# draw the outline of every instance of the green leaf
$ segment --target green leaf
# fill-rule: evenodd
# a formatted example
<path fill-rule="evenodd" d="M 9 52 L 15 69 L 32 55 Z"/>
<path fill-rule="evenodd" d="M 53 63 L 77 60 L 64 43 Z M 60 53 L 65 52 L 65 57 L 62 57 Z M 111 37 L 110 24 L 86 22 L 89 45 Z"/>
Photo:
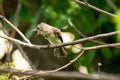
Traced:
<path fill-rule="evenodd" d="M 84 56 L 83 65 L 87 65 L 86 66 L 90 64 L 94 58 L 96 51 L 97 50 L 90 50 L 92 51 L 88 51 L 86 55 Z"/>
<path fill-rule="evenodd" d="M 97 50 L 90 50 L 92 51 L 88 51 L 82 56 L 81 57 L 78 61 L 78 65 L 83 65 L 87 66 L 90 65 L 90 64 L 94 58 L 96 51 Z M 89 43 L 91 42 L 85 44 L 83 45 L 88 47 L 89 46 L 95 46 L 97 44 L 93 43 Z"/>
<path fill-rule="evenodd" d="M 8 80 L 7 74 L 1 74 L 0 76 L 0 80 Z"/>
<path fill-rule="evenodd" d="M 99 14 L 99 16 L 97 20 L 97 23 L 98 27 L 103 27 L 101 25 L 109 20 L 108 19 L 106 16 L 107 15 Z M 109 28 L 108 27 L 108 29 L 109 29 Z"/>
<path fill-rule="evenodd" d="M 59 14 L 59 16 L 57 20 L 53 23 L 55 27 L 56 26 L 59 28 L 61 28 L 67 25 L 68 25 L 68 20 L 67 22 L 68 17 L 67 16 L 63 14 Z"/>
<path fill-rule="evenodd" d="M 106 59 L 108 59 L 112 58 L 112 54 L 109 48 L 102 48 L 101 51 Z"/>
<path fill-rule="evenodd" d="M 117 17 L 113 17 L 113 22 L 114 22 L 116 26 L 116 30 L 119 31 L 120 31 L 120 10 L 116 12 Z M 120 33 L 118 33 L 117 36 L 117 41 L 120 42 Z"/>
<path fill-rule="evenodd" d="M 78 61 L 77 64 L 80 65 L 89 66 L 93 60 L 96 52 L 96 50 L 94 50 L 86 52 L 86 54 L 82 56 L 81 57 Z"/>
<path fill-rule="evenodd" d="M 57 18 L 58 16 L 56 12 L 54 10 L 52 6 L 48 6 L 45 10 L 44 16 L 47 18 L 52 19 L 52 20 Z"/>

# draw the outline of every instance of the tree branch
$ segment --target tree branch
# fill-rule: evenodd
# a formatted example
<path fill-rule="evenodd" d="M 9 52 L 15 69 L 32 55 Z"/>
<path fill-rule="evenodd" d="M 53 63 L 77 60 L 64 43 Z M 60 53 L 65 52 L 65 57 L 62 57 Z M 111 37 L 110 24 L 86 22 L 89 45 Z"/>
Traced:
<path fill-rule="evenodd" d="M 108 15 L 112 17 L 117 17 L 117 16 L 113 14 L 103 10 L 92 5 L 87 2 L 88 3 L 77 0 L 73 0 L 73 1 L 85 6 L 86 6 L 95 10 L 101 13 Z"/>
<path fill-rule="evenodd" d="M 44 49 L 53 48 L 65 46 L 70 45 L 76 44 L 87 41 L 99 38 L 111 36 L 116 34 L 120 32 L 120 31 L 115 31 L 113 32 L 107 33 L 95 35 L 95 36 L 88 37 L 77 40 L 70 42 L 58 44 L 42 45 L 39 45 L 29 44 L 16 39 L 6 36 L 0 36 L 0 37 L 10 40 L 10 41 L 18 43 L 20 45 L 26 46 L 31 48 L 38 49 Z M 107 45 L 106 43 L 105 45 Z"/>
<path fill-rule="evenodd" d="M 114 32 L 102 34 L 99 34 L 95 36 L 85 38 L 77 40 L 72 42 L 59 44 L 51 45 L 39 45 L 29 44 L 16 39 L 10 37 L 4 36 L 0 36 L 1 37 L 12 41 L 25 46 L 37 49 L 45 49 L 58 47 L 70 45 L 79 43 L 85 41 L 98 38 L 110 36 L 114 35 L 120 32 L 118 31 L 116 31 Z M 113 44 L 107 44 L 101 45 L 90 47 L 82 47 L 83 50 L 82 51 L 79 55 L 68 63 L 61 67 L 57 69 L 48 71 L 42 71 L 44 73 L 49 73 L 58 71 L 67 67 L 79 59 L 81 55 L 82 56 L 84 52 L 84 51 L 98 49 L 108 47 L 113 47 L 120 46 L 120 43 L 115 43 Z M 39 72 L 41 73 L 41 71 Z"/>
<path fill-rule="evenodd" d="M 52 73 L 43 74 L 42 72 L 42 74 L 38 72 L 34 71 L 31 71 L 27 72 L 29 71 L 24 71 L 24 72 L 19 70 L 5 69 L 0 69 L 0 72 L 13 73 L 15 75 L 29 75 L 36 76 L 44 78 L 48 77 L 46 78 L 53 78 L 57 77 L 64 78 L 77 78 L 82 79 L 80 78 L 85 79 L 90 79 L 105 80 L 120 80 L 120 76 L 116 74 L 117 75 L 105 73 L 99 73 L 87 74 L 83 74 L 78 72 L 74 72 L 60 71 Z"/>
<path fill-rule="evenodd" d="M 20 0 L 18 0 L 17 8 L 15 13 L 14 20 L 13 24 L 17 27 L 18 27 L 19 21 L 19 16 L 21 9 L 22 5 L 22 1 Z M 12 29 L 12 31 L 11 36 L 14 37 L 15 37 L 16 32 L 15 29 Z"/>
<path fill-rule="evenodd" d="M 75 25 L 72 23 L 71 19 L 68 19 L 68 22 L 73 29 L 81 36 L 84 38 L 88 37 L 85 35 L 77 29 Z M 91 41 L 98 44 L 107 44 L 100 41 L 94 40 L 89 40 Z"/>
<path fill-rule="evenodd" d="M 116 47 L 120 46 L 120 43 L 115 43 L 111 44 L 107 44 L 101 45 L 90 47 L 84 47 L 85 50 L 93 50 L 102 48 L 109 47 Z"/>
<path fill-rule="evenodd" d="M 9 26 L 16 30 L 27 43 L 31 44 L 31 43 L 24 35 L 21 31 L 8 20 L 4 17 L 5 16 L 0 15 L 0 18 L 8 24 L 11 25 Z"/>
<path fill-rule="evenodd" d="M 76 61 L 84 54 L 85 50 L 83 49 L 78 56 L 73 59 L 74 60 L 70 60 L 70 62 L 64 65 L 63 66 L 53 70 L 47 71 L 40 71 L 40 73 L 51 73 L 56 72 L 68 67 L 69 66 Z"/>
<path fill-rule="evenodd" d="M 106 1 L 110 6 L 111 7 L 115 10 L 113 11 L 117 11 L 118 10 L 114 3 L 113 4 L 112 0 L 106 0 Z"/>

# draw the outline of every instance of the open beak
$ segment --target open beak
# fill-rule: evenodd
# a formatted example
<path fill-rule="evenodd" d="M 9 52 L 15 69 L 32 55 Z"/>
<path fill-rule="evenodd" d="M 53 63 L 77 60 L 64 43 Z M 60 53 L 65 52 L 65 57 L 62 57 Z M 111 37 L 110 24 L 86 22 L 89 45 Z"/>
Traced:
<path fill-rule="evenodd" d="M 35 32 L 36 32 L 36 36 L 40 35 L 39 34 L 39 30 L 37 30 L 36 28 L 32 30 Z"/>
<path fill-rule="evenodd" d="M 35 32 L 38 30 L 36 28 L 32 30 Z"/>

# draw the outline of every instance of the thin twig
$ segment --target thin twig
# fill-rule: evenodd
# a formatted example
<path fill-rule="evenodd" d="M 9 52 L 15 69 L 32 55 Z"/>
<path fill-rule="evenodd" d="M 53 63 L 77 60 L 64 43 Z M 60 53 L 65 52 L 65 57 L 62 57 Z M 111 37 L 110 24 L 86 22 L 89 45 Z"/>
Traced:
<path fill-rule="evenodd" d="M 66 68 L 75 62 L 84 54 L 85 50 L 83 49 L 77 57 L 76 57 L 68 63 L 63 66 L 58 68 L 54 70 L 46 71 L 40 71 L 40 73 L 47 73 L 56 72 Z"/>
<path fill-rule="evenodd" d="M 108 47 L 113 47 L 120 46 L 120 43 L 115 43 L 113 44 L 107 44 L 101 45 L 90 47 L 84 47 L 82 48 L 83 50 L 76 58 L 72 60 L 67 64 L 57 69 L 49 71 L 42 71 L 43 73 L 55 72 L 65 68 L 72 64 L 74 62 L 79 59 L 79 58 L 84 52 L 84 51 L 98 49 Z M 11 40 L 12 41 L 17 42 L 18 43 L 29 47 L 38 49 L 43 48 L 50 48 L 59 47 L 65 45 L 67 45 L 64 43 L 60 45 L 55 45 L 53 46 L 49 45 L 49 47 L 45 45 L 38 46 L 38 45 L 31 44 L 25 43 L 19 40 L 16 40 L 16 39 L 5 36 L 0 36 L 0 37 Z M 82 41 L 86 40 L 91 38 L 89 37 L 86 39 L 87 38 L 83 38 L 83 40 L 79 39 Z M 66 44 L 69 45 L 75 43 L 73 42 L 69 43 Z M 98 36 L 96 37 L 95 35 L 94 39 L 95 37 L 98 38 Z M 102 36 L 103 38 L 103 33 Z M 105 33 L 104 36 L 106 35 Z M 112 31 L 112 33 L 113 33 L 113 32 Z M 108 33 L 107 32 L 107 34 L 108 34 Z M 109 34 L 110 34 L 110 33 L 109 32 Z M 99 35 L 99 37 L 100 37 L 100 36 Z M 41 71 L 40 71 L 40 72 L 41 72 Z"/>
<path fill-rule="evenodd" d="M 69 17 L 68 22 L 73 29 L 81 36 L 84 38 L 88 37 L 87 36 L 83 34 L 83 33 L 79 31 L 73 23 Z M 98 44 L 106 44 L 100 41 L 94 40 L 89 40 Z"/>
<path fill-rule="evenodd" d="M 20 9 L 21 11 L 22 4 L 21 0 L 18 0 L 18 4 L 17 7 L 14 18 L 14 24 L 17 28 L 17 23 L 18 25 L 17 21 L 19 17 Z"/>
<path fill-rule="evenodd" d="M 90 47 L 86 47 L 83 49 L 88 50 L 94 50 L 102 48 L 111 47 L 115 47 L 120 46 L 120 43 L 114 43 L 112 44 L 107 44 L 101 45 Z"/>
<path fill-rule="evenodd" d="M 24 72 L 19 70 L 5 69 L 0 69 L 0 72 L 9 73 L 13 73 L 15 75 L 26 75 L 30 76 L 28 75 L 36 76 L 44 78 L 57 78 L 55 77 L 62 78 L 75 78 L 82 79 L 80 78 L 84 79 L 97 80 L 120 80 L 120 76 L 117 74 L 103 73 L 97 73 L 87 74 L 83 74 L 79 72 L 74 72 L 68 71 L 70 72 L 66 71 L 61 71 L 48 74 L 39 74 L 38 72 L 34 71 L 28 71 L 30 72 L 26 71 Z"/>
<path fill-rule="evenodd" d="M 33 65 L 31 61 L 28 57 L 27 55 L 23 50 L 21 46 L 16 43 L 15 43 L 20 52 L 24 59 L 28 62 L 32 69 L 33 70 L 37 71 L 36 70 L 36 69 L 34 65 Z"/>
<path fill-rule="evenodd" d="M 18 4 L 17 7 L 14 18 L 14 23 L 13 23 L 15 26 L 16 28 L 18 26 L 18 22 L 20 10 L 21 10 L 22 4 L 21 0 L 18 0 Z M 16 43 L 15 43 L 17 47 L 21 53 L 21 54 L 26 61 L 28 62 L 32 69 L 32 70 L 36 70 L 35 66 L 34 66 L 26 54 L 23 50 L 21 46 Z M 16 32 L 13 28 L 11 35 L 13 37 L 14 37 Z"/>
<path fill-rule="evenodd" d="M 86 37 L 83 33 L 79 31 L 73 23 L 70 18 L 68 18 L 68 22 L 69 24 L 80 36 L 85 37 Z"/>
<path fill-rule="evenodd" d="M 104 44 L 104 45 L 93 46 L 93 47 L 84 47 L 82 49 L 83 49 L 82 52 L 75 58 L 68 63 L 63 66 L 57 69 L 54 70 L 51 70 L 51 71 L 40 71 L 38 72 L 39 74 L 43 74 L 43 73 L 51 73 L 51 72 L 55 72 L 58 71 L 67 67 L 76 61 L 83 55 L 83 53 L 88 50 L 93 50 L 93 49 L 100 49 L 100 48 L 105 48 L 105 47 L 115 47 L 115 46 L 120 46 L 120 43 L 114 43 L 114 44 Z M 33 45 L 33 44 L 24 43 L 25 42 L 20 41 L 13 38 L 7 37 L 7 36 L 4 36 L 5 37 L 1 36 L 2 37 L 6 39 L 12 40 L 11 41 L 18 42 L 20 44 L 22 43 L 23 46 L 23 43 L 26 45 L 27 44 L 28 47 L 32 46 L 31 48 L 34 48 L 35 46 L 37 46 L 36 48 L 38 47 L 41 47 L 36 45 Z M 94 38 L 94 39 L 99 37 L 102 37 L 107 35 L 107 36 L 110 36 L 112 34 L 113 35 L 113 33 L 115 34 L 116 32 L 118 32 L 117 30 L 116 32 L 109 33 L 109 35 L 108 35 L 108 33 L 99 35 L 99 36 L 97 35 L 95 36 L 94 37 L 92 36 L 92 37 L 89 37 L 86 39 L 86 38 L 83 38 L 82 40 L 80 39 L 81 41 L 89 40 L 89 39 Z M 55 45 L 53 46 L 52 47 L 50 46 L 48 47 L 47 45 L 46 48 L 50 48 L 50 47 L 53 48 L 53 47 L 56 47 Z M 59 45 L 59 48 L 60 46 L 66 45 L 64 42 L 62 45 Z M 72 42 L 70 43 L 69 44 L 67 43 L 67 45 L 73 44 Z M 45 48 L 45 45 L 44 45 L 44 48 Z M 43 46 L 41 46 L 43 48 Z M 58 45 L 57 46 L 58 47 Z M 34 46 L 34 47 L 33 47 Z"/>
<path fill-rule="evenodd" d="M 87 0 L 84 0 L 84 3 L 87 4 L 88 3 Z"/>
<path fill-rule="evenodd" d="M 106 1 L 116 12 L 118 10 L 114 3 L 113 4 L 112 0 L 106 0 Z"/>
<path fill-rule="evenodd" d="M 9 26 L 16 30 L 27 43 L 31 44 L 31 43 L 24 35 L 21 31 L 8 20 L 4 17 L 5 16 L 0 15 L 0 18 L 8 24 L 11 25 Z"/>
<path fill-rule="evenodd" d="M 120 31 L 116 31 L 108 33 L 100 34 L 93 36 L 85 38 L 80 39 L 70 42 L 58 44 L 42 45 L 29 44 L 16 39 L 6 36 L 1 36 L 0 34 L 0 37 L 10 40 L 10 41 L 18 43 L 20 45 L 26 46 L 31 48 L 38 49 L 42 49 L 55 48 L 64 46 L 76 44 L 87 41 L 95 39 L 100 38 L 106 37 L 114 35 L 118 33 L 120 33 Z M 103 44 L 106 45 L 108 44 Z M 116 44 L 115 42 L 114 44 Z M 117 45 L 118 45 L 118 44 L 117 43 Z"/>
<path fill-rule="evenodd" d="M 22 1 L 20 0 L 18 0 L 18 4 L 17 7 L 14 18 L 14 24 L 17 28 L 18 24 L 19 15 L 22 5 Z M 36 70 L 35 66 L 33 65 L 31 61 L 23 50 L 21 46 L 16 43 L 17 48 L 18 48 L 21 53 L 21 54 L 23 57 L 29 64 L 33 70 Z M 12 35 L 12 37 L 14 37 L 16 32 L 13 28 Z"/>
<path fill-rule="evenodd" d="M 14 24 L 17 28 L 18 26 L 19 22 L 18 24 L 20 10 L 21 10 L 22 4 L 21 0 L 18 0 L 17 8 L 15 13 L 13 25 Z M 16 32 L 13 28 L 12 31 L 11 36 L 14 37 L 15 37 Z"/>
<path fill-rule="evenodd" d="M 94 36 L 81 39 L 71 42 L 67 43 L 52 45 L 47 46 L 49 45 L 42 45 L 40 46 L 32 44 L 25 43 L 21 41 L 10 37 L 4 36 L 0 36 L 0 37 L 13 41 L 19 43 L 17 44 L 21 44 L 32 48 L 40 49 L 42 48 L 46 49 L 44 48 L 48 49 L 46 48 L 52 48 L 59 47 L 72 44 L 76 44 L 80 42 L 92 39 L 94 39 L 98 38 L 112 35 L 117 33 L 120 31 L 116 31 L 116 32 L 107 33 L 105 34 L 101 34 Z M 54 72 L 58 71 L 67 67 L 77 60 L 78 60 L 80 56 L 85 52 L 83 51 L 98 49 L 108 47 L 113 47 L 120 46 L 120 43 L 115 43 L 113 44 L 107 44 L 101 45 L 90 47 L 84 47 L 82 48 L 83 50 L 76 58 L 72 60 L 67 64 L 57 69 L 49 71 L 41 71 L 44 73 Z"/>
<path fill-rule="evenodd" d="M 0 4 L 0 15 L 4 15 L 3 3 L 3 1 L 1 1 Z"/>
<path fill-rule="evenodd" d="M 80 32 L 72 22 L 71 19 L 68 19 L 68 21 L 70 25 L 78 34 L 84 38 L 88 37 L 87 36 Z M 98 44 L 106 44 L 106 43 L 96 40 L 91 40 L 93 39 L 89 40 L 90 41 L 91 41 Z M 120 48 L 120 47 L 116 46 L 114 47 L 116 48 Z"/>
<path fill-rule="evenodd" d="M 108 15 L 112 17 L 117 17 L 117 16 L 109 12 L 103 10 L 92 5 L 87 2 L 87 4 L 84 2 L 77 0 L 72 0 L 82 5 L 86 6 L 95 10 L 101 13 Z"/>

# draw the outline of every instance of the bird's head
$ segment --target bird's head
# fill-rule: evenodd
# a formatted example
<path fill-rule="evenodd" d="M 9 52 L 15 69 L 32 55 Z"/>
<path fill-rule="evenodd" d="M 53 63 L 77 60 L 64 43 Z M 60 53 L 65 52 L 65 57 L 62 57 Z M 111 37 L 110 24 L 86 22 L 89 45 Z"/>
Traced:
<path fill-rule="evenodd" d="M 42 34 L 41 33 L 43 30 L 43 25 L 41 24 L 39 24 L 33 31 L 37 33 L 36 35 Z"/>

